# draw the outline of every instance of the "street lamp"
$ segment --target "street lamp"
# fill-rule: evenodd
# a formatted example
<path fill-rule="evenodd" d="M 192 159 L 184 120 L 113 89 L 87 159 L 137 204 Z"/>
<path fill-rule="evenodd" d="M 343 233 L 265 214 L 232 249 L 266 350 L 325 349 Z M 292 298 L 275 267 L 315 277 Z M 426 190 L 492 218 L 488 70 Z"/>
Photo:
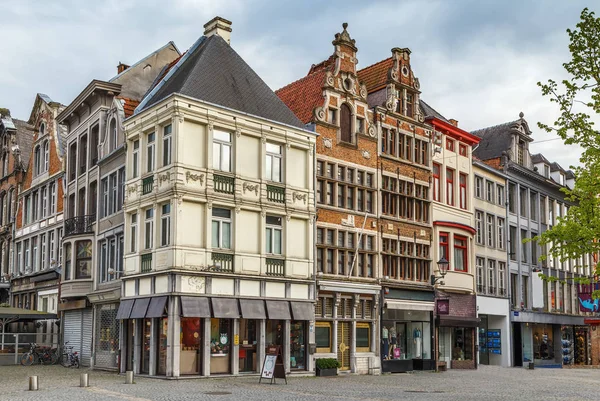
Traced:
<path fill-rule="evenodd" d="M 442 257 L 437 263 L 441 276 L 435 276 L 433 273 L 431 276 L 431 285 L 433 286 L 439 280 L 443 279 L 445 276 L 448 270 L 449 264 L 448 260 L 444 257 Z"/>

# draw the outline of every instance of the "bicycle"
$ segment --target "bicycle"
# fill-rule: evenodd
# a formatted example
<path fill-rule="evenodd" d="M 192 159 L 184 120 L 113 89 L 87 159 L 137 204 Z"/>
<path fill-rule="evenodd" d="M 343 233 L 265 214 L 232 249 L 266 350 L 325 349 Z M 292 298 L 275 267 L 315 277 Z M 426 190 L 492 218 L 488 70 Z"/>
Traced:
<path fill-rule="evenodd" d="M 74 367 L 78 368 L 80 367 L 79 362 L 79 356 L 77 351 L 73 352 L 73 346 L 68 346 L 66 345 L 70 342 L 66 342 L 63 348 L 64 350 L 63 354 L 62 355 L 62 366 L 67 367 Z"/>
<path fill-rule="evenodd" d="M 58 350 L 46 348 L 47 349 L 40 349 L 36 343 L 30 343 L 30 350 L 22 355 L 20 361 L 21 365 L 26 366 L 30 366 L 34 363 L 45 364 L 53 364 L 57 363 L 58 359 Z"/>

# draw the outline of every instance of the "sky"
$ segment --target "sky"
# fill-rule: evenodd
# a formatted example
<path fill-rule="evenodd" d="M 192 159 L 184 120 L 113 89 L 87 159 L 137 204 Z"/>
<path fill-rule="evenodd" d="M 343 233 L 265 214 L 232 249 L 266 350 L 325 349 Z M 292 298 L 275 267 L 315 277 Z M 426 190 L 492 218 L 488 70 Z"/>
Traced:
<path fill-rule="evenodd" d="M 232 46 L 273 90 L 305 76 L 311 65 L 326 59 L 333 53 L 332 41 L 344 22 L 349 24 L 348 31 L 358 47 L 359 69 L 391 56 L 393 47 L 410 47 L 412 68 L 421 85 L 421 98 L 446 117 L 458 120 L 461 128 L 469 131 L 515 120 L 522 111 L 533 132 L 532 153 L 542 153 L 565 168 L 578 163 L 580 149 L 566 146 L 554 135 L 537 129 L 537 122 L 553 123 L 558 111 L 541 93 L 536 83 L 552 78 L 558 80 L 566 77 L 561 64 L 569 60 L 567 28 L 576 26 L 582 9 L 591 3 L 578 0 L 408 0 L 384 1 L 190 0 L 104 0 L 94 1 L 68 0 L 0 0 L 3 17 L 0 32 L 3 41 L 0 53 L 0 107 L 10 108 L 13 117 L 28 120 L 36 93 L 44 93 L 54 100 L 67 105 L 94 79 L 107 80 L 115 76 L 118 63 L 132 64 L 172 40 L 183 53 L 203 34 L 203 25 L 217 15 L 232 21 Z"/>

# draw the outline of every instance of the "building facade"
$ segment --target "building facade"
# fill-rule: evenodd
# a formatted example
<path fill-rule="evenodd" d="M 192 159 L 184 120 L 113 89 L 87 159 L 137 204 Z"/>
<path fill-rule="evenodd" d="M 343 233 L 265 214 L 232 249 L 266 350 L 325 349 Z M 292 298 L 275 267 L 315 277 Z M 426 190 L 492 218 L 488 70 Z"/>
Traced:
<path fill-rule="evenodd" d="M 20 193 L 28 164 L 32 146 L 33 134 L 33 129 L 27 122 L 11 118 L 9 109 L 0 109 L 0 139 L 2 143 L 2 150 L 0 154 L 0 263 L 0 304 L 10 303 L 10 284 L 15 272 L 13 268 L 13 239 L 15 224 L 15 217 L 17 200 Z M 12 306 L 18 306 L 20 299 L 15 298 Z"/>
<path fill-rule="evenodd" d="M 433 127 L 436 144 L 433 159 L 433 221 L 435 244 L 433 261 L 440 261 L 444 260 L 449 263 L 447 274 L 436 283 L 437 316 L 436 321 L 438 361 L 444 363 L 447 368 L 470 369 L 477 367 L 477 356 L 476 351 L 478 322 L 475 289 L 475 248 L 474 207 L 472 181 L 473 174 L 472 159 L 472 149 L 479 142 L 479 138 L 459 128 L 457 121 L 446 119 L 425 103 L 426 119 Z M 436 277 L 440 275 L 436 265 Z"/>
<path fill-rule="evenodd" d="M 140 99 L 152 84 L 163 68 L 181 55 L 174 44 L 170 42 L 130 67 L 121 63 L 118 67 L 118 75 L 108 81 L 93 80 L 57 117 L 58 121 L 66 126 L 65 207 L 64 235 L 62 245 L 64 260 L 62 276 L 60 309 L 63 313 L 63 337 L 81 354 L 81 365 L 118 369 L 119 327 L 116 317 L 120 296 L 120 280 L 123 269 L 124 240 L 123 235 L 123 202 L 125 195 L 125 165 L 123 123 L 126 117 L 132 114 Z"/>
<path fill-rule="evenodd" d="M 480 320 L 478 332 L 479 364 L 511 367 L 510 329 L 507 257 L 508 253 L 507 240 L 507 217 L 506 196 L 507 176 L 501 171 L 473 158 L 473 179 L 471 183 L 473 190 L 473 200 L 475 211 L 475 264 L 477 303 L 478 316 Z"/>
<path fill-rule="evenodd" d="M 526 241 L 551 228 L 561 216 L 565 215 L 570 204 L 560 189 L 566 186 L 572 186 L 574 178 L 572 173 L 549 161 L 542 154 L 530 155 L 529 145 L 533 140 L 528 124 L 522 113 L 517 120 L 473 132 L 482 139 L 475 155 L 490 165 L 504 170 L 508 176 L 507 198 L 508 202 L 507 239 L 509 266 L 509 282 L 512 362 L 515 367 L 533 363 L 537 366 L 556 366 L 591 363 L 590 334 L 584 320 L 585 311 L 580 310 L 574 278 L 592 276 L 595 263 L 591 255 L 580 260 L 559 260 L 547 254 L 546 250 L 532 241 Z M 556 278 L 556 280 L 541 280 L 539 273 Z M 545 260 L 540 260 L 540 256 L 547 256 Z"/>
<path fill-rule="evenodd" d="M 121 370 L 168 377 L 205 376 L 259 372 L 269 345 L 281 350 L 287 372 L 314 370 L 309 344 L 314 343 L 314 192 L 315 138 L 230 46 L 231 22 L 218 17 L 205 25 L 205 33 L 163 76 L 125 123 L 126 141 L 125 260 L 121 302 L 117 318 L 122 321 Z"/>
<path fill-rule="evenodd" d="M 13 305 L 54 313 L 58 311 L 61 256 L 60 246 L 62 235 L 63 211 L 62 192 L 63 188 L 62 149 L 62 130 L 56 118 L 63 106 L 42 94 L 37 94 L 29 121 L 33 131 L 33 135 L 27 169 L 19 195 L 16 216 L 14 240 L 14 278 L 12 282 L 12 291 Z M 37 329 L 39 333 L 57 334 L 60 328 L 54 321 L 42 321 Z"/>

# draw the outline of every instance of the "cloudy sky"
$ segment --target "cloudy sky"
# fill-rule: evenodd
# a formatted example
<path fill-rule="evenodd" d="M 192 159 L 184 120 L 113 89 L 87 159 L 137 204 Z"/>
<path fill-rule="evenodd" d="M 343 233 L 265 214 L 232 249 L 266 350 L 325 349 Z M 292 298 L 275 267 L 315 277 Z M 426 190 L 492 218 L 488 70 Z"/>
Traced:
<path fill-rule="evenodd" d="M 9 107 L 16 118 L 28 119 L 36 92 L 46 93 L 54 100 L 68 105 L 92 79 L 108 80 L 114 75 L 119 61 L 130 65 L 172 39 L 183 52 L 202 34 L 204 23 L 217 14 L 233 22 L 232 45 L 272 88 L 276 89 L 305 75 L 311 64 L 322 61 L 333 52 L 331 41 L 343 22 L 349 22 L 348 30 L 358 46 L 359 69 L 390 56 L 392 47 L 410 47 L 413 70 L 421 82 L 422 98 L 448 118 L 458 119 L 461 129 L 472 130 L 514 120 L 522 110 L 534 131 L 533 153 L 541 152 L 565 168 L 578 162 L 579 150 L 573 147 L 565 149 L 561 141 L 537 129 L 536 122 L 553 122 L 557 112 L 541 94 L 535 83 L 549 78 L 562 79 L 564 75 L 561 64 L 569 59 L 567 29 L 576 25 L 581 10 L 591 2 L 575 0 L 466 0 L 326 1 L 174 0 L 111 0 L 102 1 L 58 0 L 0 0 L 3 15 L 0 31 L 3 42 L 0 60 L 0 107 Z"/>

